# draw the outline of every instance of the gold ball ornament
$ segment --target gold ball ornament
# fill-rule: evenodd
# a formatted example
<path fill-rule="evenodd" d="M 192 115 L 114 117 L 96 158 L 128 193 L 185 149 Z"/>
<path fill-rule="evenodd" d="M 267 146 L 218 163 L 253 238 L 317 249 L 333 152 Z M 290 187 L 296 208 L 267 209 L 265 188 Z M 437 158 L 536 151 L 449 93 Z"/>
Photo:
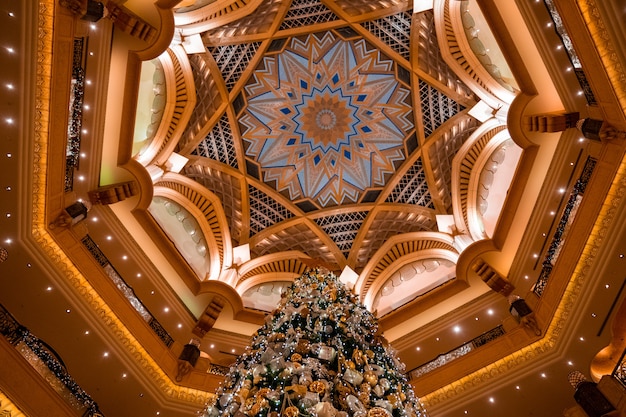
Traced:
<path fill-rule="evenodd" d="M 373 371 L 369 370 L 364 372 L 363 376 L 366 382 L 372 387 L 376 385 L 378 381 L 378 377 Z"/>
<path fill-rule="evenodd" d="M 299 353 L 293 353 L 290 358 L 292 362 L 298 362 L 298 363 L 302 361 L 302 355 Z"/>
<path fill-rule="evenodd" d="M 319 394 L 321 394 L 325 392 L 326 388 L 326 386 L 323 382 L 318 380 L 319 381 L 313 381 L 309 386 L 309 391 Z"/>
<path fill-rule="evenodd" d="M 373 407 L 368 411 L 367 416 L 368 417 L 388 417 L 389 415 L 388 411 L 381 407 Z"/>
<path fill-rule="evenodd" d="M 286 417 L 297 417 L 299 413 L 299 411 L 297 407 L 293 406 L 289 406 L 283 411 L 283 415 Z"/>

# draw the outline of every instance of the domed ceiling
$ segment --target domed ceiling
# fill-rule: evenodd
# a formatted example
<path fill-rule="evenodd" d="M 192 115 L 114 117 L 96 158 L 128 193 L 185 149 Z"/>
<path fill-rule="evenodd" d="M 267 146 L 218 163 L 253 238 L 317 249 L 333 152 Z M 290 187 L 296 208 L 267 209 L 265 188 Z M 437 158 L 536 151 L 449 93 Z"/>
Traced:
<path fill-rule="evenodd" d="M 471 242 L 490 237 L 504 200 L 492 196 L 505 194 L 521 151 L 510 139 L 504 122 L 513 94 L 476 36 L 467 2 L 453 2 L 453 6 L 414 13 L 405 3 L 297 0 L 292 2 L 267 1 L 242 6 L 244 16 L 229 21 L 207 11 L 211 6 L 180 8 L 175 16 L 179 38 L 156 63 L 169 86 L 165 103 L 177 102 L 179 110 L 151 109 L 160 124 L 175 133 L 152 138 L 152 155 L 136 155 L 149 170 L 156 165 L 164 171 L 156 180 L 153 174 L 155 198 L 170 199 L 197 218 L 199 225 L 187 234 L 203 233 L 202 248 L 189 252 L 152 203 L 152 214 L 184 256 L 199 280 L 222 280 L 238 290 L 248 307 L 266 310 L 272 303 L 262 297 L 280 297 L 280 288 L 314 261 L 338 272 L 347 266 L 361 276 L 352 283 L 364 301 L 383 315 L 455 279 L 454 266 L 461 251 Z M 441 49 L 451 40 L 442 39 L 445 20 L 456 22 L 450 32 L 458 45 L 466 45 L 470 54 Z M 162 165 L 174 154 L 186 162 L 178 171 Z M 443 231 L 437 227 L 437 214 L 453 219 Z M 249 248 L 250 259 L 233 254 L 241 244 Z M 203 51 L 190 51 L 190 41 L 202 41 Z M 155 76 L 154 89 L 163 90 L 162 75 Z M 181 86 L 196 93 L 181 100 Z M 389 297 L 402 284 L 402 298 Z M 498 184 L 498 193 L 490 193 L 491 184 Z M 149 131 L 154 132 L 154 115 Z M 186 75 L 177 76 L 177 68 Z"/>

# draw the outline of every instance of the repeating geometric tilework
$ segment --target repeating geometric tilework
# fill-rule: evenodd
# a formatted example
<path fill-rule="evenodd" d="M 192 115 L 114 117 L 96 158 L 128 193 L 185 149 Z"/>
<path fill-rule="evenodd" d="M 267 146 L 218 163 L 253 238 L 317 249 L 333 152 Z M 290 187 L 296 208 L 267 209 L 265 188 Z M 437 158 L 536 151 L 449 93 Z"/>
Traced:
<path fill-rule="evenodd" d="M 214 127 L 199 144 L 192 154 L 219 161 L 234 168 L 238 168 L 232 131 L 226 114 L 225 112 Z"/>
<path fill-rule="evenodd" d="M 364 267 L 378 249 L 391 237 L 401 234 L 422 231 L 433 231 L 436 225 L 434 216 L 427 216 L 423 214 L 416 215 L 415 212 L 383 211 L 377 214 L 359 248 L 355 265 L 355 269 Z"/>
<path fill-rule="evenodd" d="M 354 241 L 367 214 L 367 212 L 349 212 L 321 218 L 314 220 L 331 238 L 335 242 L 338 247 L 344 254 L 344 256 L 348 257 Z"/>
<path fill-rule="evenodd" d="M 409 169 L 400 180 L 397 185 L 387 198 L 385 202 L 394 203 L 398 203 L 413 204 L 433 209 L 434 207 L 422 163 L 421 158 L 418 158 L 414 164 Z"/>
<path fill-rule="evenodd" d="M 465 107 L 461 105 L 424 81 L 419 80 L 420 101 L 421 105 L 425 137 L 429 137 L 435 130 L 453 116 L 465 109 Z"/>
<path fill-rule="evenodd" d="M 241 190 L 238 179 L 221 171 L 208 167 L 200 165 L 187 165 L 184 169 L 184 175 L 200 184 L 219 197 L 226 217 L 228 221 L 232 241 L 237 245 L 241 238 L 242 222 L 242 211 Z"/>
<path fill-rule="evenodd" d="M 248 188 L 250 207 L 250 226 L 251 236 L 258 233 L 264 229 L 289 218 L 293 217 L 293 213 L 281 204 L 260 190 L 250 184 Z"/>
<path fill-rule="evenodd" d="M 409 10 L 404 12 L 382 18 L 376 20 L 362 23 L 363 27 L 376 36 L 407 60 L 409 60 L 410 54 L 410 35 L 412 11 Z"/>
<path fill-rule="evenodd" d="M 183 148 L 186 144 L 195 142 L 195 138 L 202 127 L 208 122 L 209 116 L 215 113 L 223 101 L 216 86 L 215 78 L 210 71 L 203 54 L 194 54 L 189 56 L 189 60 L 192 70 L 196 94 L 196 104 L 187 127 L 178 144 L 178 148 Z"/>
<path fill-rule="evenodd" d="M 396 78 L 396 63 L 374 48 L 364 38 L 346 41 L 329 32 L 290 39 L 281 53 L 263 57 L 263 66 L 255 71 L 245 88 L 247 106 L 239 121 L 243 139 L 246 143 L 246 157 L 260 166 L 262 180 L 280 192 L 286 192 L 292 201 L 308 197 L 321 207 L 357 202 L 362 194 L 372 187 L 382 187 L 404 158 L 404 139 L 414 127 L 410 90 Z"/>
<path fill-rule="evenodd" d="M 265 236 L 262 240 L 255 243 L 251 250 L 251 254 L 257 257 L 269 254 L 290 251 L 299 251 L 309 256 L 314 259 L 319 259 L 329 263 L 335 263 L 336 260 L 333 254 L 317 235 L 307 225 L 301 224 L 296 224 L 269 236 Z"/>
<path fill-rule="evenodd" d="M 468 98 L 473 96 L 472 92 L 458 77 L 450 68 L 444 60 L 440 52 L 434 22 L 434 15 L 432 11 L 425 11 L 414 15 L 413 19 L 415 19 L 414 42 L 418 43 L 416 50 L 418 54 L 418 67 L 449 88 L 456 91 L 460 95 Z"/>
<path fill-rule="evenodd" d="M 238 81 L 259 48 L 261 44 L 260 42 L 252 42 L 254 43 L 227 45 L 222 45 L 208 48 L 209 53 L 213 56 L 219 68 L 224 80 L 226 87 L 230 91 Z"/>
<path fill-rule="evenodd" d="M 452 162 L 456 153 L 478 126 L 477 120 L 469 116 L 461 120 L 447 132 L 440 137 L 429 149 L 429 161 L 430 159 L 436 186 L 432 188 L 438 191 L 441 200 L 449 213 L 452 207 L 451 192 Z"/>
<path fill-rule="evenodd" d="M 338 17 L 324 5 L 319 2 L 319 0 L 293 0 L 289 9 L 279 29 L 282 30 L 294 28 L 338 20 Z"/>
<path fill-rule="evenodd" d="M 265 0 L 259 4 L 255 11 L 233 22 L 222 25 L 215 28 L 207 30 L 203 35 L 203 39 L 207 45 L 217 45 L 222 43 L 226 39 L 236 39 L 242 36 L 252 36 L 265 33 L 272 27 L 272 23 L 278 19 L 278 12 L 281 11 L 284 0 Z"/>

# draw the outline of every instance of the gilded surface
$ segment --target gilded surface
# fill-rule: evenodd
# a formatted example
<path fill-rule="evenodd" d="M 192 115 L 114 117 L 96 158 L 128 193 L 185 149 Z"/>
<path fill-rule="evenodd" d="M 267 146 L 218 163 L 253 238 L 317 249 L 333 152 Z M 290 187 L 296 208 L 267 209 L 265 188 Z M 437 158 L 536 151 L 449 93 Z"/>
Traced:
<path fill-rule="evenodd" d="M 33 237 L 47 255 L 49 260 L 66 278 L 71 285 L 98 317 L 102 323 L 109 328 L 137 364 L 144 370 L 168 398 L 203 405 L 212 394 L 204 391 L 178 386 L 171 380 L 127 329 L 57 244 L 46 229 L 45 217 L 47 166 L 51 87 L 50 81 L 52 72 L 51 60 L 53 36 L 54 8 L 54 0 L 42 0 L 39 5 L 37 65 L 36 76 L 36 88 L 34 126 L 33 180 L 32 186 L 33 198 L 33 218 L 32 229 Z"/>

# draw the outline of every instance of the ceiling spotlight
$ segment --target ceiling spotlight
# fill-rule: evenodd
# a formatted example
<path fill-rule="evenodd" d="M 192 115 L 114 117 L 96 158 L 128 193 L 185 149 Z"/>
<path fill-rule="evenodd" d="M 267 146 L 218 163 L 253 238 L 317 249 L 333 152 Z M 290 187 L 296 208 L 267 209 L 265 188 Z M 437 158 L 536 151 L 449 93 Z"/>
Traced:
<path fill-rule="evenodd" d="M 460 326 L 457 325 L 453 327 L 453 330 L 455 333 L 459 333 L 461 330 Z"/>
<path fill-rule="evenodd" d="M 109 355 L 109 353 L 108 352 L 104 352 L 103 356 L 106 357 L 110 356 Z"/>

